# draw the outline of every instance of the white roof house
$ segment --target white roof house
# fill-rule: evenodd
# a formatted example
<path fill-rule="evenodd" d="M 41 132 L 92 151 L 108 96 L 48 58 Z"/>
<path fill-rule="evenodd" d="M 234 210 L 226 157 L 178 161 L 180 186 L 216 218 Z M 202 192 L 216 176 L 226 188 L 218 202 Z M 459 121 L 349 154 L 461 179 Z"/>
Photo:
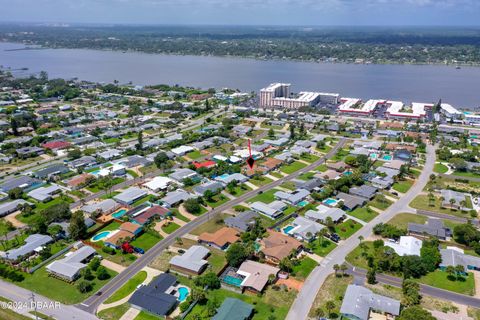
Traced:
<path fill-rule="evenodd" d="M 209 253 L 208 249 L 202 246 L 195 245 L 186 250 L 184 254 L 180 256 L 175 256 L 170 259 L 170 264 L 173 266 L 185 271 L 192 272 L 198 274 L 202 272 L 208 263 L 208 261 L 204 259 Z"/>
<path fill-rule="evenodd" d="M 259 201 L 255 202 L 250 205 L 251 209 L 270 218 L 274 219 L 275 218 L 282 214 L 282 211 L 272 207 L 269 205 Z"/>
<path fill-rule="evenodd" d="M 385 245 L 393 249 L 399 256 L 412 255 L 420 256 L 420 251 L 422 247 L 422 241 L 412 236 L 401 236 L 399 242 L 400 243 L 386 242 Z"/>
<path fill-rule="evenodd" d="M 52 273 L 64 279 L 69 281 L 73 281 L 79 275 L 80 271 L 86 267 L 85 261 L 90 257 L 96 253 L 95 249 L 89 246 L 84 246 L 75 252 L 71 252 L 62 259 L 54 261 L 46 267 L 47 272 Z"/>
<path fill-rule="evenodd" d="M 169 184 L 173 182 L 173 180 L 167 177 L 159 176 L 154 178 L 148 182 L 144 183 L 144 186 L 153 191 L 163 190 L 167 188 Z"/>
<path fill-rule="evenodd" d="M 175 155 L 182 156 L 189 152 L 194 151 L 194 148 L 193 148 L 189 146 L 180 146 L 171 150 Z"/>

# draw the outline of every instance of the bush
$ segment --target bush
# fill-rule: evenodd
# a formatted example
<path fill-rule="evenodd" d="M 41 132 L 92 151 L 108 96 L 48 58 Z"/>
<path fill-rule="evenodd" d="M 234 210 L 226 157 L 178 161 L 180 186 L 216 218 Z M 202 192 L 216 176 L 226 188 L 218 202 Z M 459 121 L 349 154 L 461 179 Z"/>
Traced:
<path fill-rule="evenodd" d="M 97 278 L 100 280 L 105 280 L 109 278 L 110 278 L 110 274 L 107 271 L 105 267 L 101 266 L 99 266 L 96 272 Z"/>
<path fill-rule="evenodd" d="M 14 282 L 20 282 L 24 280 L 24 276 L 21 272 L 17 271 L 11 267 L 3 264 L 0 264 L 0 277 L 5 278 Z"/>
<path fill-rule="evenodd" d="M 116 253 L 116 250 L 110 247 L 106 246 L 105 245 L 102 249 L 102 251 L 108 254 L 113 255 Z"/>
<path fill-rule="evenodd" d="M 184 301 L 186 302 L 182 302 L 179 306 L 180 310 L 182 313 L 186 311 L 189 307 L 190 306 L 190 302 Z"/>
<path fill-rule="evenodd" d="M 86 281 L 80 281 L 77 285 L 77 289 L 82 293 L 86 293 L 92 290 L 92 286 L 90 282 Z"/>

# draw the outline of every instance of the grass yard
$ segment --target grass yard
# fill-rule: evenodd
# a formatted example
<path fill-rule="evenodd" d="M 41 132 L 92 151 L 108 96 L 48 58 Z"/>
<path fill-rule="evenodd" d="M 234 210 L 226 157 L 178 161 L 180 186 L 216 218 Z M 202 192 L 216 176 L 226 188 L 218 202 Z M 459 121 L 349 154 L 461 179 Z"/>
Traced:
<path fill-rule="evenodd" d="M 307 181 L 313 179 L 313 177 L 316 173 L 311 171 L 309 172 L 304 173 L 298 177 L 298 179 Z"/>
<path fill-rule="evenodd" d="M 45 267 L 43 267 L 31 274 L 25 274 L 25 280 L 14 283 L 19 286 L 38 293 L 56 301 L 67 304 L 73 304 L 78 303 L 86 299 L 103 286 L 114 277 L 117 273 L 111 270 L 107 269 L 108 273 L 110 274 L 110 278 L 105 280 L 99 280 L 95 278 L 93 281 L 90 281 L 92 285 L 92 290 L 86 293 L 80 293 L 75 284 L 82 280 L 83 278 L 76 280 L 74 284 L 69 284 L 64 281 L 51 277 L 48 274 Z"/>
<path fill-rule="evenodd" d="M 280 179 L 281 178 L 283 178 L 283 175 L 277 171 L 273 171 L 269 173 L 270 175 Z"/>
<path fill-rule="evenodd" d="M 347 255 L 345 259 L 348 262 L 353 265 L 364 269 L 368 269 L 368 264 L 366 259 L 362 254 L 363 249 L 359 246 L 358 246 L 349 253 Z M 363 243 L 365 244 L 366 248 L 366 252 L 373 250 L 373 242 L 369 241 L 364 241 Z"/>
<path fill-rule="evenodd" d="M 415 223 L 422 224 L 426 222 L 427 221 L 427 217 L 426 216 L 408 213 L 400 213 L 396 215 L 386 223 L 391 224 L 401 229 L 405 229 L 406 230 L 408 226 L 408 223 Z"/>
<path fill-rule="evenodd" d="M 91 192 L 94 193 L 96 193 L 102 191 L 96 183 L 95 180 L 94 182 L 87 186 L 86 189 Z M 125 181 L 125 179 L 120 177 L 115 177 L 117 178 L 113 178 L 112 181 L 113 185 L 116 185 Z"/>
<path fill-rule="evenodd" d="M 145 251 L 149 250 L 151 248 L 157 243 L 163 239 L 162 235 L 157 234 L 154 235 L 150 233 L 146 232 L 141 235 L 131 242 L 132 246 L 138 247 L 143 249 Z M 156 231 L 152 231 L 152 233 L 154 232 L 156 233 Z"/>
<path fill-rule="evenodd" d="M 392 188 L 396 191 L 400 192 L 401 193 L 405 193 L 410 189 L 413 184 L 413 181 L 411 180 L 402 180 L 404 181 L 399 181 L 393 184 Z"/>
<path fill-rule="evenodd" d="M 250 182 L 256 186 L 258 187 L 269 184 L 269 183 L 273 182 L 273 180 L 267 177 L 263 176 L 258 176 L 250 179 L 249 182 Z"/>
<path fill-rule="evenodd" d="M 280 169 L 281 171 L 287 174 L 291 174 L 307 166 L 306 164 L 298 161 L 296 161 L 286 166 L 282 166 Z"/>
<path fill-rule="evenodd" d="M 206 201 L 206 202 L 210 207 L 215 208 L 229 201 L 229 198 L 224 195 L 220 193 L 212 197 L 211 201 Z"/>
<path fill-rule="evenodd" d="M 292 181 L 288 181 L 284 182 L 281 186 L 280 184 L 280 187 L 291 190 L 296 190 L 296 186 L 294 182 Z"/>
<path fill-rule="evenodd" d="M 169 234 L 172 233 L 180 227 L 179 225 L 173 222 L 168 222 L 162 226 L 161 229 L 165 232 Z"/>
<path fill-rule="evenodd" d="M 160 318 L 157 316 L 155 316 L 144 311 L 142 311 L 133 319 L 136 320 L 157 320 Z"/>
<path fill-rule="evenodd" d="M 171 258 L 178 255 L 169 251 L 164 251 L 154 259 L 149 265 L 149 267 L 165 272 L 170 268 L 170 266 L 169 262 Z M 176 242 L 173 246 L 179 246 Z"/>
<path fill-rule="evenodd" d="M 216 274 L 220 273 L 224 268 L 227 263 L 225 256 L 225 252 L 218 250 L 214 248 L 209 248 L 210 252 L 210 255 L 207 259 L 207 260 L 209 264 L 208 269 Z"/>
<path fill-rule="evenodd" d="M 410 206 L 417 209 L 437 212 L 452 215 L 469 218 L 468 212 L 464 211 L 457 210 L 454 208 L 446 208 L 441 206 L 441 202 L 439 197 L 435 197 L 435 201 L 430 203 L 428 195 L 418 195 L 410 204 Z"/>
<path fill-rule="evenodd" d="M 342 302 L 344 296 L 348 285 L 352 283 L 353 277 L 348 276 L 342 277 L 338 277 L 333 274 L 330 274 L 325 281 L 318 292 L 315 298 L 309 314 L 309 316 L 313 318 L 317 318 L 318 312 L 317 310 L 322 309 L 325 314 L 327 313 L 325 306 L 326 301 L 332 301 L 335 303 L 335 307 L 332 311 L 331 318 L 337 318 Z"/>
<path fill-rule="evenodd" d="M 467 177 L 474 178 L 480 178 L 480 174 L 475 173 L 471 172 L 457 171 L 456 171 L 452 174 L 455 176 Z"/>
<path fill-rule="evenodd" d="M 127 170 L 127 172 L 130 176 L 134 178 L 138 178 L 139 176 L 135 171 L 131 170 Z"/>
<path fill-rule="evenodd" d="M 418 282 L 439 288 L 446 290 L 451 291 L 462 294 L 474 295 L 475 291 L 475 283 L 473 273 L 471 272 L 468 273 L 468 277 L 463 278 L 463 280 L 457 280 L 453 281 L 448 278 L 448 274 L 445 272 L 440 270 L 436 270 L 424 276 L 417 280 Z"/>
<path fill-rule="evenodd" d="M 228 188 L 226 190 L 228 193 L 232 195 L 237 197 L 242 195 L 247 192 L 252 190 L 250 187 L 245 184 L 243 184 L 236 186 L 233 190 L 229 191 Z"/>
<path fill-rule="evenodd" d="M 197 150 L 191 152 L 186 154 L 187 157 L 193 160 L 201 158 L 203 156 L 201 152 Z"/>
<path fill-rule="evenodd" d="M 320 159 L 320 157 L 316 155 L 312 154 L 302 154 L 299 158 L 309 163 L 312 163 Z"/>
<path fill-rule="evenodd" d="M 277 191 L 280 191 L 277 189 L 273 189 L 264 192 L 248 200 L 249 203 L 254 203 L 252 202 L 260 201 L 266 203 L 270 203 L 275 200 L 274 195 Z"/>
<path fill-rule="evenodd" d="M 223 214 L 218 215 L 214 218 L 210 219 L 206 222 L 195 229 L 191 232 L 190 233 L 195 235 L 199 235 L 205 232 L 212 233 L 218 230 L 224 226 L 223 221 L 225 218 L 230 216 L 230 215 L 222 213 Z"/>
<path fill-rule="evenodd" d="M 375 207 L 379 209 L 384 210 L 388 208 L 393 202 L 388 199 L 377 194 L 372 201 L 369 202 L 368 205 Z"/>
<path fill-rule="evenodd" d="M 131 278 L 119 289 L 111 296 L 104 302 L 106 304 L 114 302 L 122 299 L 128 296 L 129 294 L 134 292 L 138 285 L 140 285 L 145 280 L 147 276 L 147 272 L 145 271 L 141 271 Z"/>
<path fill-rule="evenodd" d="M 349 219 L 340 224 L 335 227 L 335 231 L 342 239 L 346 239 L 348 238 L 362 227 L 363 226 L 359 223 L 351 219 Z"/>
<path fill-rule="evenodd" d="M 444 173 L 448 172 L 448 167 L 446 165 L 439 163 L 435 163 L 434 168 L 434 172 L 442 174 L 446 174 Z"/>
<path fill-rule="evenodd" d="M 130 308 L 130 304 L 129 303 L 125 303 L 118 306 L 100 311 L 97 315 L 100 319 L 107 320 L 117 320 L 121 318 L 129 309 Z"/>
<path fill-rule="evenodd" d="M 316 171 L 325 172 L 328 170 L 327 166 L 324 164 L 321 165 L 315 168 Z"/>
<path fill-rule="evenodd" d="M 378 213 L 367 206 L 359 208 L 358 208 L 348 213 L 350 215 L 357 218 L 362 220 L 363 221 L 368 222 L 375 218 L 378 214 Z"/>
<path fill-rule="evenodd" d="M 337 244 L 336 244 L 332 241 L 324 237 L 322 241 L 318 240 L 318 239 L 308 244 L 307 247 L 313 251 L 313 253 L 314 253 L 322 257 L 328 255 L 331 251 L 337 247 Z"/>
<path fill-rule="evenodd" d="M 308 257 L 305 257 L 301 259 L 299 264 L 294 266 L 291 275 L 297 279 L 302 281 L 306 279 L 316 266 L 318 265 L 316 261 Z"/>
<path fill-rule="evenodd" d="M 174 217 L 179 218 L 177 219 L 184 221 L 184 222 L 188 222 L 191 220 L 186 217 L 180 214 L 177 208 L 173 208 L 171 211 Z"/>

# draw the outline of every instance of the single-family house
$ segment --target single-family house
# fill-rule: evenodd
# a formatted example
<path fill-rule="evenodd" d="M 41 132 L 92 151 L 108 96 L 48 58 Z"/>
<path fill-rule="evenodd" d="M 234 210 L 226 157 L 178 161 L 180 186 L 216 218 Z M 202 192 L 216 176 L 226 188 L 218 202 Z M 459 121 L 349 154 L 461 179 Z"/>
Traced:
<path fill-rule="evenodd" d="M 297 240 L 293 238 L 283 234 L 279 232 L 271 232 L 269 236 L 260 240 L 261 250 L 264 254 L 267 262 L 273 264 L 277 265 L 282 259 L 289 256 L 294 252 L 298 252 L 302 248 L 302 244 Z"/>
<path fill-rule="evenodd" d="M 305 217 L 313 221 L 319 222 L 321 223 L 325 223 L 327 218 L 330 217 L 334 223 L 339 223 L 345 219 L 346 215 L 345 211 L 341 209 L 337 208 L 331 208 L 324 205 L 320 205 L 318 206 L 317 206 L 316 210 L 309 210 L 305 213 Z"/>
<path fill-rule="evenodd" d="M 66 281 L 72 282 L 79 277 L 80 273 L 87 265 L 88 260 L 96 254 L 96 250 L 89 246 L 82 246 L 81 248 L 73 252 L 67 253 L 64 258 L 55 261 L 49 264 L 46 268 L 47 272 L 54 276 L 62 279 Z"/>
<path fill-rule="evenodd" d="M 308 242 L 314 239 L 319 231 L 325 228 L 324 226 L 314 221 L 298 215 L 292 223 L 291 223 L 294 228 L 287 233 L 293 236 L 299 240 Z"/>
<path fill-rule="evenodd" d="M 217 309 L 216 313 L 212 318 L 212 320 L 246 320 L 250 319 L 253 313 L 254 307 L 250 304 L 238 299 L 227 297 L 223 302 L 221 306 Z"/>
<path fill-rule="evenodd" d="M 367 200 L 365 198 L 352 195 L 341 192 L 340 192 L 336 195 L 336 199 L 343 202 L 343 207 L 347 210 L 351 211 L 358 207 L 361 207 L 366 204 Z"/>
<path fill-rule="evenodd" d="M 22 199 L 16 199 L 16 200 L 5 202 L 0 203 L 0 217 L 3 217 L 16 211 L 20 209 L 19 208 L 25 204 L 27 204 L 32 205 L 32 204 Z"/>
<path fill-rule="evenodd" d="M 358 187 L 351 187 L 348 192 L 352 195 L 364 198 L 369 200 L 373 199 L 378 190 L 376 187 L 369 185 L 364 184 Z"/>
<path fill-rule="evenodd" d="M 408 223 L 408 228 L 407 226 L 408 233 L 413 235 L 420 236 L 432 236 L 442 240 L 445 240 L 452 235 L 451 230 L 447 227 L 444 226 L 443 220 L 433 218 L 429 218 L 425 224 L 412 223 Z"/>
<path fill-rule="evenodd" d="M 242 232 L 245 232 L 249 230 L 251 226 L 253 226 L 255 222 L 255 219 L 259 217 L 259 214 L 251 210 L 247 210 L 239 213 L 235 216 L 231 216 L 227 217 L 224 221 L 225 225 L 228 227 L 234 228 Z"/>
<path fill-rule="evenodd" d="M 340 309 L 341 316 L 346 319 L 355 320 L 369 320 L 372 311 L 384 313 L 393 316 L 398 316 L 400 313 L 400 301 L 389 298 L 372 292 L 371 290 L 359 285 L 352 284 L 348 286 L 346 292 L 342 301 L 342 305 Z"/>
<path fill-rule="evenodd" d="M 199 179 L 199 175 L 194 171 L 190 169 L 186 168 L 182 168 L 176 170 L 168 176 L 172 179 L 180 183 L 181 183 L 186 179 L 188 178 L 193 180 L 197 180 Z"/>
<path fill-rule="evenodd" d="M 275 219 L 282 214 L 282 209 L 281 209 L 274 205 L 268 204 L 258 201 L 256 201 L 250 205 L 250 208 L 254 211 L 261 214 L 266 216 L 272 219 Z"/>
<path fill-rule="evenodd" d="M 465 211 L 471 210 L 467 207 L 467 197 L 469 198 L 471 204 L 471 196 L 468 194 L 447 189 L 443 189 L 442 191 L 441 189 L 442 205 L 443 207 L 454 208 Z"/>
<path fill-rule="evenodd" d="M 82 168 L 89 167 L 93 166 L 97 164 L 96 158 L 92 156 L 81 156 L 83 157 L 68 162 L 68 166 L 73 169 L 77 169 Z"/>
<path fill-rule="evenodd" d="M 198 242 L 214 247 L 220 250 L 224 250 L 231 244 L 236 242 L 240 239 L 238 235 L 238 231 L 232 228 L 227 227 L 223 227 L 213 233 L 203 232 L 198 238 Z"/>
<path fill-rule="evenodd" d="M 61 188 L 59 186 L 55 185 L 51 185 L 47 187 L 40 187 L 31 191 L 27 193 L 28 196 L 40 202 L 45 202 L 49 201 L 53 198 L 53 194 L 54 195 L 61 192 Z"/>
<path fill-rule="evenodd" d="M 32 234 L 27 237 L 24 241 L 23 245 L 17 248 L 9 250 L 5 252 L 0 252 L 0 256 L 8 260 L 15 261 L 23 257 L 29 256 L 35 252 L 40 252 L 45 245 L 53 241 L 52 237 L 46 235 L 36 234 Z"/>
<path fill-rule="evenodd" d="M 37 171 L 33 172 L 33 176 L 40 179 L 49 179 L 53 177 L 54 176 L 62 174 L 69 172 L 69 168 L 61 164 L 54 164 L 49 166 L 48 166 Z"/>
<path fill-rule="evenodd" d="M 275 198 L 281 201 L 288 203 L 292 205 L 295 205 L 304 200 L 310 195 L 310 191 L 303 189 L 298 189 L 290 193 L 282 191 L 278 191 L 274 193 Z"/>
<path fill-rule="evenodd" d="M 440 252 L 442 260 L 439 266 L 443 271 L 446 267 L 451 266 L 455 267 L 459 265 L 463 266 L 465 270 L 480 270 L 480 258 L 470 255 L 465 254 L 463 250 L 459 248 L 455 247 L 448 247 L 445 249 L 440 249 Z"/>
<path fill-rule="evenodd" d="M 182 255 L 175 256 L 170 259 L 170 266 L 175 270 L 181 273 L 189 275 L 197 275 L 202 273 L 206 268 L 209 262 L 205 259 L 209 254 L 209 250 L 203 246 L 195 245 L 186 250 Z"/>
<path fill-rule="evenodd" d="M 394 242 L 385 242 L 385 246 L 387 246 L 393 249 L 399 256 L 412 255 L 420 256 L 420 252 L 422 247 L 422 240 L 419 239 L 412 236 L 401 236 L 398 243 Z"/>
<path fill-rule="evenodd" d="M 136 212 L 133 210 L 137 208 L 135 208 L 126 213 L 129 215 L 130 220 L 140 225 L 143 225 L 147 223 L 153 219 L 157 217 L 160 218 L 165 218 L 170 212 L 171 211 L 162 206 L 156 205 L 152 205 L 154 206 L 149 206 L 144 210 L 136 211 Z"/>
<path fill-rule="evenodd" d="M 134 203 L 136 201 L 146 196 L 147 192 L 137 187 L 129 187 L 129 188 L 125 190 L 119 194 L 114 196 L 113 198 L 118 202 L 126 205 L 130 205 Z"/>
<path fill-rule="evenodd" d="M 174 206 L 178 204 L 191 198 L 194 198 L 194 196 L 186 191 L 181 189 L 178 189 L 172 192 L 169 192 L 160 200 L 163 204 L 164 205 L 169 208 Z"/>
<path fill-rule="evenodd" d="M 202 196 L 204 195 L 206 191 L 210 191 L 214 193 L 221 191 L 224 187 L 225 186 L 221 183 L 217 181 L 208 181 L 200 185 L 194 187 L 193 190 L 194 194 L 198 196 Z"/>
<path fill-rule="evenodd" d="M 171 183 L 174 181 L 168 177 L 159 176 L 155 177 L 142 185 L 155 192 L 159 192 L 158 191 L 167 189 Z"/>
<path fill-rule="evenodd" d="M 250 260 L 245 260 L 240 266 L 236 273 L 244 277 L 244 278 L 241 284 L 242 289 L 256 294 L 263 292 L 264 289 L 268 283 L 271 275 L 272 275 L 276 278 L 281 269 L 270 265 L 264 264 Z"/>
<path fill-rule="evenodd" d="M 120 206 L 115 200 L 111 199 L 106 199 L 98 202 L 95 202 L 91 204 L 86 205 L 82 207 L 82 211 L 88 214 L 97 213 L 103 214 L 106 215 L 112 213 L 120 207 Z"/>
<path fill-rule="evenodd" d="M 43 184 L 44 183 L 40 180 L 27 176 L 19 176 L 6 181 L 0 183 L 0 191 L 6 193 L 11 190 L 15 188 L 20 188 L 26 192 L 27 192 Z"/>

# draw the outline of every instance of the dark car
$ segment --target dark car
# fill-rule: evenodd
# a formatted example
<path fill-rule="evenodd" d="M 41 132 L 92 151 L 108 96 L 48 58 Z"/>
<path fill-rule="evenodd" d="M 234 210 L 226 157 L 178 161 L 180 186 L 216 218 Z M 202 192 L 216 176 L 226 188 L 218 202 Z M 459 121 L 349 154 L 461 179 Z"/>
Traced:
<path fill-rule="evenodd" d="M 136 253 L 143 254 L 145 253 L 143 249 L 136 247 L 134 247 L 134 250 Z"/>
<path fill-rule="evenodd" d="M 99 291 L 94 295 L 98 296 L 102 295 L 102 291 Z"/>

